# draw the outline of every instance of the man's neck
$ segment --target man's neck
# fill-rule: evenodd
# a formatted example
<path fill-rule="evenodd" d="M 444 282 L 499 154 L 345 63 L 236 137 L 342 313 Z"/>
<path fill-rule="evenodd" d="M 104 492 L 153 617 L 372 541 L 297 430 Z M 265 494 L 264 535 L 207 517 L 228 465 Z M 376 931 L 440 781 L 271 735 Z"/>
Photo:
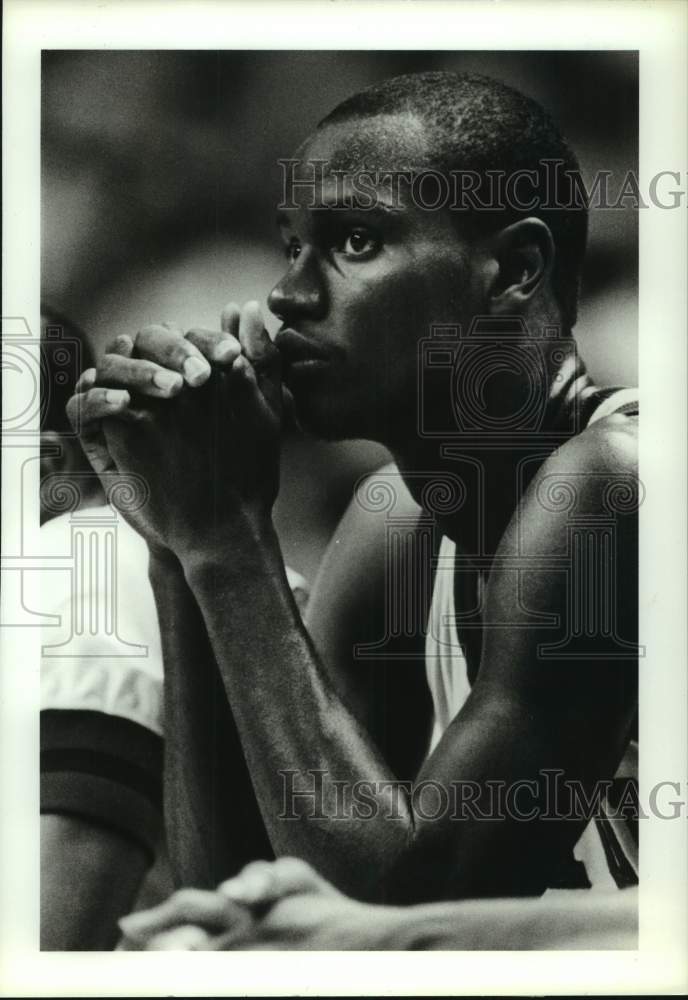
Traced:
<path fill-rule="evenodd" d="M 486 421 L 487 430 L 467 432 L 462 428 L 441 438 L 418 436 L 391 450 L 407 486 L 418 503 L 435 514 L 442 531 L 480 561 L 491 559 L 530 481 L 549 455 L 582 429 L 578 419 L 581 399 L 590 394 L 594 387 L 583 362 L 575 351 L 569 351 L 548 364 L 551 377 L 543 388 L 544 398 L 535 417 L 519 426 L 514 420 L 506 432 L 494 434 L 490 421 Z"/>

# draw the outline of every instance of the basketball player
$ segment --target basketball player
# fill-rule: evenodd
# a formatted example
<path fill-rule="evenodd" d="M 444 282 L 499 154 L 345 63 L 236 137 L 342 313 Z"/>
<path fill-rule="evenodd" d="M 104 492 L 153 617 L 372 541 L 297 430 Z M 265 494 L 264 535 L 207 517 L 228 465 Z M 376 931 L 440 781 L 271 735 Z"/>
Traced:
<path fill-rule="evenodd" d="M 123 612 L 120 627 L 130 641 L 147 650 L 146 657 L 125 656 L 114 635 L 84 631 L 65 647 L 73 622 L 73 602 L 103 602 L 104 594 L 90 592 L 90 574 L 48 570 L 42 576 L 40 606 L 62 623 L 62 627 L 45 629 L 42 640 L 46 648 L 41 664 L 41 947 L 45 950 L 111 949 L 120 937 L 116 919 L 130 911 L 160 843 L 162 830 L 162 658 L 154 599 L 147 578 L 146 543 L 118 517 L 118 602 Z M 44 408 L 41 429 L 41 552 L 44 557 L 63 557 L 73 551 L 71 516 L 58 501 L 73 489 L 82 515 L 116 518 L 65 417 L 65 405 L 74 388 L 75 376 L 63 383 L 54 376 L 57 352 L 79 352 L 85 365 L 93 364 L 87 337 L 70 320 L 44 305 L 41 316 Z"/>
<path fill-rule="evenodd" d="M 226 308 L 218 333 L 162 325 L 119 337 L 96 371 L 87 371 L 69 407 L 94 468 L 145 475 L 151 498 L 131 521 L 149 544 L 166 670 L 166 823 L 179 884 L 211 888 L 252 859 L 295 854 L 345 893 L 364 900 L 413 902 L 446 898 L 541 894 L 549 888 L 635 883 L 632 835 L 621 844 L 606 813 L 579 807 L 611 784 L 631 748 L 636 710 L 637 506 L 635 392 L 595 387 L 572 340 L 587 223 L 575 156 L 542 108 L 489 78 L 431 73 L 394 78 L 349 99 L 325 118 L 297 152 L 278 218 L 289 266 L 268 301 L 283 326 L 272 344 L 257 304 Z M 392 483 L 394 506 L 388 517 L 370 510 L 363 488 L 342 521 L 322 566 L 304 628 L 288 587 L 272 522 L 285 398 L 303 427 L 326 439 L 369 438 L 388 446 L 397 464 L 377 481 Z M 464 195 L 500 175 L 506 188 L 437 207 L 414 178 L 441 178 Z M 393 627 L 390 582 L 426 579 L 432 568 L 432 585 L 411 587 L 401 628 Z M 403 522 L 417 543 L 389 545 L 390 528 Z"/>

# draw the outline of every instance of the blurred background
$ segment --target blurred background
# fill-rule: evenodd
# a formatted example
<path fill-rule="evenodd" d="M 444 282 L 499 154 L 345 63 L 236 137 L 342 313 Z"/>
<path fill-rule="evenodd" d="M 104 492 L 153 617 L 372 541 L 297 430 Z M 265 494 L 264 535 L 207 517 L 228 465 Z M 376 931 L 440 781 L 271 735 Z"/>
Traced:
<path fill-rule="evenodd" d="M 577 152 L 586 180 L 602 169 L 614 172 L 611 188 L 617 190 L 626 171 L 638 169 L 638 65 L 636 52 L 587 52 L 202 51 L 44 51 L 42 69 L 42 298 L 85 329 L 97 354 L 111 336 L 165 320 L 217 328 L 222 307 L 229 300 L 264 299 L 285 268 L 273 218 L 280 178 L 277 158 L 289 156 L 322 117 L 346 96 L 388 76 L 430 69 L 478 72 L 496 77 L 535 98 L 550 111 Z M 577 333 L 580 349 L 594 377 L 603 384 L 637 384 L 637 211 L 593 211 Z M 274 515 L 286 562 L 312 580 L 322 552 L 349 500 L 355 479 L 387 460 L 385 449 L 365 442 L 326 444 L 294 435 L 285 443 L 281 495 Z"/>

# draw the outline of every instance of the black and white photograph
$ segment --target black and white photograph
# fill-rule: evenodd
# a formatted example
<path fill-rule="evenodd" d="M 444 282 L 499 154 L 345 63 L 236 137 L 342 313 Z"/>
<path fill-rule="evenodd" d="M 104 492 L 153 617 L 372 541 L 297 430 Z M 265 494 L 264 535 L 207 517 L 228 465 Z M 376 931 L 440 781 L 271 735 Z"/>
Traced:
<path fill-rule="evenodd" d="M 405 5 L 284 4 L 301 30 L 278 35 L 275 5 L 254 3 L 248 17 L 265 22 L 264 43 L 227 42 L 239 3 L 199 4 L 205 42 L 178 31 L 171 45 L 150 26 L 190 14 L 189 4 L 153 3 L 138 44 L 40 35 L 31 66 L 34 155 L 27 161 L 32 291 L 3 297 L 3 376 L 12 406 L 3 408 L 3 670 L 29 678 L 6 733 L 30 717 L 32 748 L 19 818 L 36 880 L 23 909 L 40 963 L 95 961 L 133 970 L 132 962 L 213 963 L 213 993 L 251 993 L 229 953 L 341 953 L 327 992 L 358 992 L 344 953 L 467 952 L 492 972 L 408 980 L 434 992 L 525 992 L 548 980 L 499 979 L 499 962 L 561 957 L 554 993 L 587 982 L 587 992 L 677 990 L 688 975 L 667 932 L 663 974 L 638 971 L 665 924 L 686 928 L 685 883 L 685 539 L 684 424 L 657 434 L 683 411 L 685 284 L 662 296 L 662 275 L 681 274 L 687 178 L 680 159 L 645 164 L 647 107 L 641 44 L 577 44 L 544 29 L 555 5 L 503 3 L 505 18 L 522 8 L 544 33 L 491 45 L 489 33 L 442 32 L 442 11 L 494 13 L 494 4 L 434 4 L 436 41 L 381 42 L 383 26 Z M 310 32 L 323 5 L 354 29 L 346 46 Z M 685 80 L 653 126 L 685 134 Z M 168 994 L 185 987 L 130 974 L 135 991 Z M 685 27 L 686 7 L 657 4 L 656 17 Z M 666 238 L 648 282 L 647 246 L 665 224 Z M 399 973 L 386 991 L 405 992 Z"/>

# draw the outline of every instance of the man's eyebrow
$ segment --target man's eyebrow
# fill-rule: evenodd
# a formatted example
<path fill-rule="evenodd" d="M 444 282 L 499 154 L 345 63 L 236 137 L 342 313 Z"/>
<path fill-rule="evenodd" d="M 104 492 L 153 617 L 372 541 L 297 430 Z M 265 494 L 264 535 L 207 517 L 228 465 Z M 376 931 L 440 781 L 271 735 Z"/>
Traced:
<path fill-rule="evenodd" d="M 371 206 L 363 202 L 357 202 L 355 198 L 347 199 L 324 199 L 312 205 L 307 206 L 307 211 L 316 219 L 324 220 L 329 217 L 335 217 L 350 212 L 370 217 L 372 219 L 389 218 L 403 214 L 403 208 L 378 200 Z M 281 229 L 285 228 L 289 229 L 292 225 L 289 212 L 279 209 L 276 214 L 276 226 Z"/>
<path fill-rule="evenodd" d="M 311 205 L 307 206 L 307 210 L 313 214 L 337 213 L 346 211 L 359 212 L 367 214 L 388 216 L 400 214 L 404 211 L 402 207 L 378 200 L 371 206 L 364 201 L 357 201 L 354 197 L 341 199 L 335 198 L 325 198 Z M 276 224 L 278 228 L 291 228 L 291 220 L 288 211 L 281 209 L 276 212 Z"/>
<path fill-rule="evenodd" d="M 354 196 L 341 198 L 323 198 L 317 205 L 311 206 L 311 210 L 326 212 L 330 211 L 341 212 L 348 210 L 366 213 L 387 215 L 398 214 L 404 210 L 400 206 L 391 204 L 376 198 L 373 205 L 368 204 L 368 197 L 360 200 Z"/>

